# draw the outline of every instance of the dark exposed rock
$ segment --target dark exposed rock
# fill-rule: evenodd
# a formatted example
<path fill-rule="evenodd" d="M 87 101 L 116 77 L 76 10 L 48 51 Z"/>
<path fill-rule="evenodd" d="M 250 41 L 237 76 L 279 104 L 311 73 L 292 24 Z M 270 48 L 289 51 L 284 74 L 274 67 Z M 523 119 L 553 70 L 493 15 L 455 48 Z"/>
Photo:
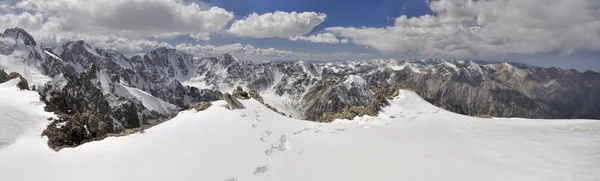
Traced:
<path fill-rule="evenodd" d="M 17 84 L 17 87 L 22 90 L 29 90 L 29 86 L 27 80 L 20 75 L 19 73 L 15 72 L 11 72 L 8 76 L 8 80 L 17 79 L 18 77 L 19 81 Z"/>
<path fill-rule="evenodd" d="M 109 125 L 106 122 L 102 121 L 96 116 L 87 112 L 69 115 L 67 114 L 59 114 L 59 119 L 53 121 L 48 125 L 47 129 L 41 134 L 48 137 L 48 145 L 57 151 L 65 147 L 73 147 L 92 140 L 104 138 L 110 131 Z"/>
<path fill-rule="evenodd" d="M 390 99 L 399 95 L 399 87 L 396 85 L 386 88 L 376 88 L 375 94 L 373 98 L 370 103 L 365 106 L 349 106 L 347 105 L 341 109 L 334 112 L 323 112 L 321 116 L 318 121 L 321 122 L 330 122 L 336 119 L 353 119 L 354 117 L 367 115 L 372 116 L 377 116 L 383 107 L 390 105 L 387 99 Z"/>
<path fill-rule="evenodd" d="M 10 80 L 8 75 L 4 70 L 0 70 L 0 83 L 3 83 L 9 80 Z"/>
<path fill-rule="evenodd" d="M 228 108 L 232 110 L 239 109 L 245 109 L 244 105 L 235 98 L 230 95 L 229 93 L 225 93 L 224 95 L 223 93 L 223 100 L 225 100 L 227 102 L 228 106 Z"/>
<path fill-rule="evenodd" d="M 259 94 L 257 90 L 253 89 L 250 89 L 248 95 L 252 98 L 256 100 L 264 105 L 268 108 L 275 112 L 284 116 L 288 116 L 286 114 L 281 112 L 274 107 L 264 102 L 264 100 L 260 94 Z"/>

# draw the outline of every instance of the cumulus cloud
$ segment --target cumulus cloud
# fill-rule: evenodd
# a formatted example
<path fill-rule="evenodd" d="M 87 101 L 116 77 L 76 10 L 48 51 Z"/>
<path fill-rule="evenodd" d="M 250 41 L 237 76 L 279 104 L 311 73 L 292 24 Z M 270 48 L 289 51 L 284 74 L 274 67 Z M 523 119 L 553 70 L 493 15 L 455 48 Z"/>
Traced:
<path fill-rule="evenodd" d="M 18 9 L 34 12 L 41 14 L 45 17 L 46 22 L 43 23 L 42 30 L 53 32 L 70 32 L 92 34 L 115 35 L 135 37 L 160 36 L 164 34 L 170 35 L 179 34 L 194 34 L 200 32 L 213 32 L 222 30 L 227 23 L 233 18 L 233 13 L 217 7 L 208 8 L 204 8 L 195 3 L 185 4 L 180 0 L 101 0 L 87 1 L 55 0 L 51 1 L 43 0 L 23 0 L 15 5 Z"/>
<path fill-rule="evenodd" d="M 308 41 L 312 42 L 321 43 L 336 44 L 340 42 L 333 33 L 324 33 L 324 34 L 320 34 L 307 36 L 294 36 L 288 37 L 289 40 L 294 41 Z"/>
<path fill-rule="evenodd" d="M 204 4 L 188 3 L 182 0 L 92 0 L 84 1 L 62 0 L 23 0 L 10 3 L 6 3 L 0 6 L 4 11 L 0 11 L 0 29 L 6 29 L 16 27 L 24 28 L 38 40 L 47 45 L 59 45 L 71 40 L 84 40 L 94 46 L 119 50 L 126 54 L 144 51 L 161 46 L 171 46 L 165 43 L 147 40 L 149 37 L 166 38 L 182 35 L 188 35 L 197 40 L 209 40 L 209 33 L 222 31 L 233 18 L 233 13 L 217 7 L 208 7 Z"/>
<path fill-rule="evenodd" d="M 556 51 L 568 52 L 581 51 L 595 51 L 600 50 L 600 1 L 594 0 L 555 0 L 551 1 L 537 0 L 488 0 L 484 1 L 472 0 L 431 0 L 428 5 L 435 14 L 416 17 L 401 16 L 395 19 L 394 25 L 381 28 L 373 27 L 354 28 L 350 27 L 330 27 L 325 30 L 349 39 L 354 44 L 371 47 L 385 53 L 418 53 L 426 55 L 457 56 L 490 56 L 502 54 L 526 54 Z"/>
<path fill-rule="evenodd" d="M 324 22 L 326 18 L 326 14 L 313 12 L 305 12 L 301 13 L 293 12 L 289 13 L 287 12 L 277 11 L 274 13 L 268 13 L 260 15 L 253 13 L 240 20 L 236 20 L 231 26 L 228 31 L 235 35 L 244 37 L 263 38 L 269 38 L 276 37 L 285 38 L 291 36 L 298 36 L 306 34 L 312 31 L 314 27 Z"/>
<path fill-rule="evenodd" d="M 122 38 L 117 38 L 113 37 L 108 39 L 100 40 L 91 42 L 92 45 L 99 48 L 115 50 L 125 55 L 129 56 L 143 52 L 147 52 L 157 48 L 162 47 L 175 48 L 168 43 L 146 40 L 142 39 L 138 40 L 133 40 Z"/>
<path fill-rule="evenodd" d="M 251 45 L 243 45 L 238 43 L 236 44 L 231 44 L 219 46 L 209 45 L 203 45 L 181 44 L 174 47 L 181 51 L 195 55 L 200 56 L 213 56 L 220 55 L 226 53 L 238 54 L 251 55 L 257 55 L 270 57 L 283 58 L 292 56 L 295 54 L 292 51 L 280 50 L 273 48 L 261 49 L 263 48 L 256 48 Z"/>

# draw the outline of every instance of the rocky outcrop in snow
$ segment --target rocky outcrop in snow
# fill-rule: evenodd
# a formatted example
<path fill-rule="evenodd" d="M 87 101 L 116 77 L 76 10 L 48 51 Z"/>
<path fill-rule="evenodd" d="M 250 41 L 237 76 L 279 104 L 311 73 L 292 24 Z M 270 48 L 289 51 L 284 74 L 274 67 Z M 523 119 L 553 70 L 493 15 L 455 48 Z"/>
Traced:
<path fill-rule="evenodd" d="M 29 85 L 27 80 L 18 73 L 14 72 L 12 72 L 8 75 L 8 79 L 19 79 L 19 82 L 17 83 L 17 87 L 22 90 L 29 90 Z"/>
<path fill-rule="evenodd" d="M 12 74 L 7 77 L 22 78 L 18 86 L 24 89 L 29 89 L 29 83 L 22 77 L 31 77 L 33 86 L 37 86 L 37 90 L 47 106 L 46 110 L 54 112 L 61 117 L 50 124 L 45 134 L 49 137 L 50 147 L 57 148 L 68 146 L 75 146 L 85 142 L 102 138 L 107 133 L 120 133 L 127 129 L 139 128 L 144 125 L 151 125 L 155 123 L 174 116 L 179 107 L 204 101 L 213 101 L 221 99 L 221 92 L 214 90 L 199 89 L 195 87 L 185 86 L 180 83 L 178 78 L 186 77 L 186 67 L 192 60 L 192 56 L 185 54 L 174 54 L 166 49 L 157 49 L 142 57 L 138 56 L 128 59 L 116 51 L 98 49 L 94 48 L 82 41 L 72 41 L 57 47 L 47 47 L 35 41 L 32 36 L 22 29 L 16 28 L 7 30 L 0 35 L 2 39 L 0 49 L 2 59 L 6 59 L 4 67 L 20 71 L 19 73 Z M 97 135 L 94 130 L 102 130 Z"/>
<path fill-rule="evenodd" d="M 232 110 L 239 109 L 245 109 L 244 105 L 240 102 L 234 97 L 230 94 L 229 93 L 225 93 L 224 95 L 223 93 L 223 101 L 224 99 L 227 103 L 227 108 Z"/>

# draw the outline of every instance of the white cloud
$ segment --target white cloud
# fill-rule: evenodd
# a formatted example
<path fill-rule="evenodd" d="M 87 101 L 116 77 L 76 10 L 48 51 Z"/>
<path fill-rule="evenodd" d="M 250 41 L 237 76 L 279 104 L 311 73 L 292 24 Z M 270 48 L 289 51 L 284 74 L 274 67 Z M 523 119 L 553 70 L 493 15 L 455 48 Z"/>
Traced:
<path fill-rule="evenodd" d="M 217 7 L 208 8 L 204 8 L 199 5 L 194 3 L 186 4 L 180 0 L 99 0 L 87 1 L 55 0 L 51 1 L 43 0 L 23 0 L 15 6 L 23 10 L 32 11 L 42 14 L 46 19 L 43 29 L 47 31 L 58 32 L 69 32 L 93 34 L 104 34 L 125 36 L 132 37 L 144 37 L 165 34 L 195 34 L 201 32 L 214 32 L 222 30 L 233 17 L 233 13 Z"/>
<path fill-rule="evenodd" d="M 325 34 L 321 34 L 306 36 L 294 36 L 288 37 L 289 40 L 294 41 L 309 41 L 319 43 L 323 43 L 336 44 L 340 42 L 335 36 L 334 34 L 330 33 L 323 33 Z"/>
<path fill-rule="evenodd" d="M 11 13 L 0 13 L 0 29 L 6 29 L 16 27 L 20 27 L 28 31 L 39 41 L 47 45 L 59 45 L 71 40 L 83 40 L 94 46 L 116 49 L 126 54 L 137 53 L 161 46 L 166 46 L 169 44 L 146 40 L 150 37 L 167 38 L 182 35 L 188 35 L 198 40 L 208 40 L 210 32 L 218 32 L 223 30 L 233 17 L 233 13 L 217 7 L 207 7 L 203 4 L 186 3 L 182 0 L 90 0 L 84 1 L 62 0 L 23 0 L 15 3 L 5 4 L 1 7 Z"/>
<path fill-rule="evenodd" d="M 323 13 L 309 12 L 298 13 L 294 12 L 289 13 L 280 11 L 276 11 L 275 13 L 268 13 L 260 15 L 254 13 L 249 15 L 243 19 L 234 22 L 229 29 L 229 32 L 237 36 L 259 38 L 269 38 L 276 37 L 285 38 L 291 36 L 297 36 L 306 34 L 312 31 L 314 27 L 324 22 L 327 16 Z"/>
<path fill-rule="evenodd" d="M 349 42 L 349 40 L 347 39 L 344 39 L 340 40 L 340 42 L 341 43 L 345 44 Z"/>
<path fill-rule="evenodd" d="M 430 56 L 490 56 L 502 54 L 529 54 L 556 51 L 568 52 L 581 51 L 595 51 L 600 50 L 600 0 L 555 0 L 551 1 L 539 0 L 488 0 L 484 1 L 470 0 L 436 0 L 429 2 L 429 6 L 435 14 L 409 18 L 405 16 L 397 17 L 393 25 L 382 28 L 369 28 L 333 27 L 325 29 L 348 39 L 354 44 L 368 46 L 385 53 L 402 53 L 413 52 Z"/>
<path fill-rule="evenodd" d="M 6 14 L 0 15 L 0 27 L 2 30 L 17 27 L 19 27 L 27 29 L 40 29 L 43 25 L 44 19 L 42 14 L 31 14 L 27 12 L 23 12 L 25 13 L 17 14 Z"/>
<path fill-rule="evenodd" d="M 251 45 L 243 45 L 238 43 L 236 44 L 231 44 L 219 46 L 209 45 L 203 45 L 181 44 L 175 46 L 176 49 L 194 55 L 202 57 L 211 56 L 217 56 L 226 53 L 234 54 L 237 57 L 241 59 L 248 60 L 254 59 L 255 60 L 363 60 L 374 59 L 375 55 L 364 53 L 338 52 L 324 53 L 292 52 L 294 51 L 281 50 L 273 48 L 257 48 Z"/>
<path fill-rule="evenodd" d="M 367 60 L 374 59 L 377 57 L 373 55 L 366 53 L 344 52 L 321 53 L 309 53 L 306 52 L 302 53 L 296 53 L 293 59 L 298 60 Z"/>
<path fill-rule="evenodd" d="M 273 48 L 261 49 L 263 48 L 256 48 L 251 45 L 247 45 L 243 46 L 244 45 L 238 43 L 236 44 L 232 44 L 219 46 L 209 45 L 203 45 L 181 44 L 174 47 L 181 51 L 195 55 L 200 56 L 213 56 L 220 55 L 226 53 L 238 54 L 251 55 L 258 55 L 268 57 L 277 58 L 281 58 L 293 56 L 294 52 L 284 50 L 280 50 Z"/>
<path fill-rule="evenodd" d="M 106 39 L 102 41 L 90 42 L 86 42 L 93 45 L 93 46 L 105 49 L 110 49 L 118 51 L 123 54 L 129 56 L 143 52 L 148 52 L 152 50 L 161 47 L 175 48 L 168 43 L 146 40 L 131 40 L 123 38 L 115 38 L 113 39 Z"/>

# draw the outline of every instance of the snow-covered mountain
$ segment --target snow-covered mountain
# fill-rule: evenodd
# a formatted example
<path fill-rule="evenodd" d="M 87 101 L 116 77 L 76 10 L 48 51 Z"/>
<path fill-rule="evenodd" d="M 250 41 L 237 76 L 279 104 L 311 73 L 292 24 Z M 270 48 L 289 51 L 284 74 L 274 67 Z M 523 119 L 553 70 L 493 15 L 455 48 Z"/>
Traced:
<path fill-rule="evenodd" d="M 103 138 L 106 134 L 122 132 L 127 129 L 158 123 L 173 117 L 180 108 L 206 101 L 210 102 L 221 99 L 222 92 L 229 92 L 235 87 L 258 90 L 267 104 L 287 116 L 314 121 L 331 121 L 323 116 L 344 112 L 354 106 L 365 106 L 374 100 L 375 91 L 380 88 L 398 87 L 413 90 L 430 103 L 447 110 L 472 116 L 487 115 L 499 117 L 554 118 L 600 118 L 600 73 L 589 71 L 583 73 L 572 70 L 563 70 L 555 68 L 544 68 L 505 63 L 489 63 L 465 60 L 428 59 L 424 60 L 380 60 L 333 62 L 310 62 L 302 61 L 278 63 L 265 61 L 242 61 L 228 54 L 216 57 L 197 57 L 174 49 L 160 48 L 151 51 L 144 55 L 127 58 L 117 51 L 94 48 L 82 41 L 73 41 L 57 47 L 46 47 L 22 29 L 14 28 L 0 34 L 0 67 L 7 72 L 18 72 L 29 81 L 31 87 L 37 90 L 47 105 L 47 110 L 56 112 L 61 116 L 49 128 L 50 142 L 65 146 L 78 145 L 87 141 Z"/>
<path fill-rule="evenodd" d="M 56 152 L 46 146 L 46 139 L 39 136 L 46 125 L 44 118 L 52 115 L 43 111 L 42 104 L 33 92 L 17 90 L 15 80 L 0 85 L 0 124 L 7 120 L 18 119 L 28 127 L 14 144 L 0 150 L 0 180 L 22 181 L 29 180 L 67 181 L 84 180 L 129 180 L 161 181 L 166 180 L 224 180 L 228 181 L 265 180 L 303 181 L 308 180 L 429 180 L 507 180 L 524 181 L 541 180 L 546 181 L 563 180 L 591 181 L 600 179 L 600 123 L 595 120 L 540 120 L 499 118 L 485 119 L 470 117 L 446 111 L 430 104 L 411 91 L 401 91 L 378 116 L 358 117 L 352 120 L 338 120 L 332 123 L 321 123 L 299 120 L 277 114 L 254 99 L 240 101 L 247 109 L 231 110 L 224 108 L 225 101 L 217 101 L 205 111 L 183 111 L 171 120 L 146 130 L 142 133 L 121 137 L 113 137 Z M 26 99 L 12 100 L 13 96 L 20 96 Z"/>

